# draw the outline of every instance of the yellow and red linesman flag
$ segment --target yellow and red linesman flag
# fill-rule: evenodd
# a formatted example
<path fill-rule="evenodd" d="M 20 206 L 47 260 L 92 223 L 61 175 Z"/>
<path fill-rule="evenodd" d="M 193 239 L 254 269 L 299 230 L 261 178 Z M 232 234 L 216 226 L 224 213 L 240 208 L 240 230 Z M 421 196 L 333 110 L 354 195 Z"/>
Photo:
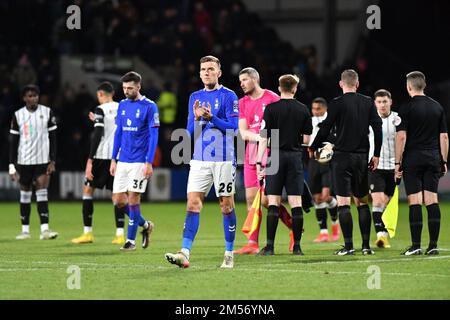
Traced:
<path fill-rule="evenodd" d="M 382 216 L 382 220 L 389 234 L 389 237 L 392 238 L 395 236 L 396 229 L 398 217 L 398 211 L 399 197 L 398 186 L 396 186 L 395 189 L 394 194 L 390 200 Z"/>
<path fill-rule="evenodd" d="M 242 231 L 248 239 L 249 239 L 251 235 L 254 231 L 258 229 L 258 226 L 262 218 L 261 202 L 262 188 L 263 187 L 260 187 L 256 195 L 243 226 Z"/>

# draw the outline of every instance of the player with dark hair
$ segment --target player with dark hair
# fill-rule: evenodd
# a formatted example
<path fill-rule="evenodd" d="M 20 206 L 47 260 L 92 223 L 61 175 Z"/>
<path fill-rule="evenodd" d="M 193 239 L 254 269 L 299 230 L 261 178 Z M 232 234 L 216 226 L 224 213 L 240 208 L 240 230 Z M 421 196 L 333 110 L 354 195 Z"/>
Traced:
<path fill-rule="evenodd" d="M 371 215 L 367 200 L 368 190 L 368 179 L 369 125 L 374 130 L 374 155 L 370 162 L 370 170 L 375 170 L 378 165 L 382 140 L 382 121 L 377 113 L 376 108 L 372 99 L 356 92 L 359 85 L 358 74 L 353 70 L 349 69 L 342 72 L 339 84 L 343 92 L 342 96 L 333 99 L 329 105 L 327 118 L 323 122 L 310 148 L 317 150 L 327 138 L 334 126 L 336 130 L 336 141 L 334 147 L 334 155 L 330 163 L 331 167 L 333 190 L 337 197 L 339 220 L 345 243 L 343 248 L 335 252 L 336 255 L 353 255 L 355 251 L 353 245 L 353 221 L 350 208 L 352 194 L 358 210 L 359 224 L 362 237 L 362 255 L 369 255 L 374 253 L 370 246 Z"/>
<path fill-rule="evenodd" d="M 268 198 L 267 229 L 267 239 L 266 246 L 257 254 L 261 256 L 274 255 L 274 244 L 278 220 L 279 210 L 283 188 L 286 189 L 289 204 L 291 208 L 294 243 L 292 254 L 297 255 L 303 255 L 300 245 L 303 227 L 302 197 L 304 185 L 302 154 L 302 144 L 308 144 L 312 131 L 311 116 L 306 106 L 295 99 L 299 80 L 296 75 L 286 74 L 279 77 L 279 90 L 282 98 L 277 102 L 271 104 L 265 109 L 260 133 L 261 137 L 258 149 L 257 164 L 258 179 L 263 179 L 266 171 L 262 163 L 268 144 L 268 140 L 271 139 L 268 166 L 272 169 L 276 168 L 278 161 L 278 170 L 270 175 L 267 171 L 266 179 L 265 192 Z M 274 137 L 278 129 L 279 135 L 279 150 L 275 150 Z"/>
<path fill-rule="evenodd" d="M 236 94 L 231 90 L 221 85 L 219 79 L 222 73 L 219 59 L 213 56 L 205 56 L 200 59 L 200 77 L 205 87 L 191 94 L 188 105 L 189 111 L 187 129 L 194 142 L 194 153 L 190 165 L 187 193 L 187 212 L 184 226 L 181 250 L 177 253 L 166 253 L 165 257 L 169 263 L 185 268 L 189 267 L 190 251 L 199 227 L 199 218 L 205 196 L 208 194 L 213 184 L 218 198 L 222 214 L 225 240 L 225 250 L 224 259 L 221 268 L 234 268 L 233 252 L 236 229 L 236 217 L 234 203 L 236 166 L 234 144 L 234 139 L 238 125 L 239 108 Z"/>
<path fill-rule="evenodd" d="M 402 255 L 421 255 L 422 209 L 422 204 L 425 204 L 428 214 L 429 245 L 425 252 L 426 255 L 435 255 L 439 254 L 437 243 L 440 229 L 440 209 L 438 199 L 438 185 L 440 177 L 447 173 L 447 159 L 449 147 L 446 118 L 443 107 L 436 101 L 425 95 L 424 90 L 426 86 L 425 76 L 422 72 L 414 71 L 406 75 L 406 87 L 411 100 L 400 108 L 399 113 L 402 122 L 397 126 L 395 162 L 395 176 L 398 180 L 403 176 L 406 193 L 408 197 L 410 230 L 412 241 L 412 245 L 404 251 Z"/>
<path fill-rule="evenodd" d="M 113 204 L 119 208 L 127 207 L 129 219 L 127 239 L 121 250 L 126 251 L 135 251 L 135 239 L 138 226 L 143 227 L 142 234 L 142 247 L 147 249 L 150 239 L 150 235 L 155 225 L 150 221 L 146 221 L 140 211 L 141 194 L 145 192 L 148 181 L 153 175 L 153 163 L 158 141 L 159 115 L 157 105 L 151 100 L 140 94 L 141 84 L 141 77 L 138 73 L 131 71 L 122 77 L 122 88 L 126 98 L 121 101 L 118 108 L 116 122 L 117 127 L 115 132 L 110 172 L 114 177 L 113 188 Z"/>
<path fill-rule="evenodd" d="M 375 243 L 379 248 L 389 248 L 388 233 L 382 220 L 382 215 L 384 211 L 395 191 L 394 167 L 395 157 L 395 137 L 396 127 L 401 121 L 397 113 L 391 110 L 392 100 L 390 92 L 384 89 L 380 89 L 374 93 L 374 101 L 378 114 L 382 120 L 383 139 L 378 168 L 374 171 L 370 171 L 368 178 L 372 201 L 372 212 L 375 230 L 377 235 L 377 239 Z M 374 145 L 373 136 L 373 131 L 370 127 L 370 133 L 369 137 L 370 143 L 369 159 L 372 158 Z"/>
<path fill-rule="evenodd" d="M 37 209 L 40 218 L 41 228 L 40 240 L 55 239 L 59 234 L 49 229 L 48 188 L 51 174 L 55 171 L 56 151 L 56 120 L 52 110 L 49 107 L 39 104 L 39 87 L 35 85 L 26 85 L 22 91 L 22 98 L 26 105 L 15 112 L 12 119 L 10 133 L 10 154 L 9 174 L 12 180 L 18 180 L 20 185 L 20 210 L 22 226 L 22 232 L 15 238 L 19 240 L 30 239 L 30 233 L 29 226 L 31 207 L 31 199 L 34 186 L 36 195 Z"/>
<path fill-rule="evenodd" d="M 320 164 L 314 157 L 311 157 L 308 162 L 308 178 L 309 186 L 313 195 L 314 205 L 316 213 L 316 217 L 320 228 L 320 233 L 314 241 L 316 243 L 326 242 L 330 241 L 330 238 L 327 225 L 327 209 L 329 212 L 332 223 L 332 233 L 331 240 L 336 242 L 339 238 L 339 224 L 337 214 L 337 201 L 331 194 L 331 175 L 329 163 Z M 310 141 L 311 143 L 313 141 L 319 129 L 320 123 L 326 119 L 328 106 L 327 102 L 324 98 L 318 97 L 312 101 L 311 111 L 312 113 L 312 123 L 313 129 Z M 335 138 L 331 134 L 328 142 L 333 143 Z"/>
<path fill-rule="evenodd" d="M 84 226 L 83 233 L 80 237 L 72 239 L 72 243 L 79 244 L 94 242 L 94 238 L 92 228 L 92 218 L 94 210 L 93 201 L 93 196 L 95 189 L 105 189 L 112 190 L 114 177 L 110 173 L 110 169 L 112 152 L 116 127 L 115 121 L 117 116 L 118 103 L 113 101 L 114 91 L 113 85 L 108 82 L 102 82 L 97 89 L 97 99 L 100 104 L 95 110 L 94 115 L 94 131 L 91 137 L 91 143 L 89 156 L 86 164 L 85 175 L 85 184 L 83 190 L 83 200 L 82 213 Z M 127 212 L 125 206 L 120 208 L 116 205 L 114 209 L 116 225 L 116 234 L 112 242 L 114 244 L 122 244 L 125 242 L 124 235 L 124 217 Z"/>

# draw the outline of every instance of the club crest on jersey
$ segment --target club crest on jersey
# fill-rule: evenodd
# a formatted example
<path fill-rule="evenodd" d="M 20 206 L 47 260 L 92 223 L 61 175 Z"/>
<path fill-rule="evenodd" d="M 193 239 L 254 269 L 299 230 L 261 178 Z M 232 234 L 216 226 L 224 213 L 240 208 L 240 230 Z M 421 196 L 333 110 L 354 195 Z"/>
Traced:
<path fill-rule="evenodd" d="M 136 116 L 136 118 L 139 118 L 140 114 L 140 109 L 137 109 Z"/>
<path fill-rule="evenodd" d="M 132 122 L 130 119 L 127 119 L 127 126 L 131 126 Z"/>
<path fill-rule="evenodd" d="M 215 106 L 214 104 L 216 111 L 219 107 L 219 102 L 217 98 L 216 98 L 215 102 Z"/>

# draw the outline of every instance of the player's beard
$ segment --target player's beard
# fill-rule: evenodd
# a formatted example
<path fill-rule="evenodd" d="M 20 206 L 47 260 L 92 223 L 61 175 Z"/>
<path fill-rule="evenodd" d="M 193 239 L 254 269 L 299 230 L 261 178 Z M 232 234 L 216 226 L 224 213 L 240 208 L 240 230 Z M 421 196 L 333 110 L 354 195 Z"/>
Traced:
<path fill-rule="evenodd" d="M 127 95 L 127 98 L 130 100 L 136 100 L 137 96 L 137 92 L 136 94 L 131 94 Z"/>

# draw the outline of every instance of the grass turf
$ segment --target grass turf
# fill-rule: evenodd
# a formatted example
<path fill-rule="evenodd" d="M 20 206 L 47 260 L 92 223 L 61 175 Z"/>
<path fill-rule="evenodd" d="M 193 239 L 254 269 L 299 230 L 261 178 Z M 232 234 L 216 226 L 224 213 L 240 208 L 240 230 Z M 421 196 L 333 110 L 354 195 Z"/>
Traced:
<path fill-rule="evenodd" d="M 339 257 L 332 254 L 342 242 L 319 244 L 313 244 L 312 240 L 317 236 L 318 228 L 313 211 L 305 216 L 305 231 L 301 245 L 306 256 L 292 256 L 288 250 L 289 239 L 287 230 L 280 221 L 276 242 L 276 255 L 269 257 L 241 256 L 235 255 L 235 269 L 223 270 L 218 267 L 222 263 L 224 247 L 222 218 L 217 203 L 207 203 L 201 213 L 200 228 L 191 253 L 191 268 L 181 269 L 168 263 L 164 258 L 164 253 L 179 251 L 185 212 L 185 203 L 147 203 L 142 205 L 142 211 L 145 217 L 155 222 L 155 228 L 149 248 L 145 250 L 139 246 L 135 252 L 127 253 L 120 252 L 118 246 L 110 244 L 115 231 L 113 208 L 107 203 L 95 203 L 94 232 L 95 240 L 94 244 L 72 245 L 70 239 L 80 235 L 82 230 L 81 203 L 50 203 L 50 227 L 61 234 L 56 240 L 39 241 L 39 223 L 34 203 L 31 218 L 31 229 L 32 239 L 23 241 L 14 240 L 20 230 L 19 209 L 18 203 L 2 203 L 0 207 L 0 299 L 200 299 L 413 299 L 450 299 L 450 243 L 449 216 L 450 204 L 441 205 L 442 217 L 439 247 L 444 249 L 439 256 L 401 256 L 399 252 L 410 244 L 407 205 L 401 204 L 397 234 L 391 241 L 392 249 L 375 249 L 375 256 L 362 256 L 358 251 L 354 257 Z M 68 267 L 74 265 L 80 268 L 81 289 L 69 290 L 67 284 L 69 276 Z M 370 266 L 377 266 L 380 271 L 380 289 L 368 289 Z M 355 247 L 359 248 L 361 244 L 356 209 L 353 208 Z M 237 209 L 239 231 L 246 216 L 246 210 L 243 204 L 238 204 Z M 423 210 L 424 221 L 423 238 L 423 249 L 428 243 L 426 210 Z M 235 247 L 239 248 L 247 242 L 245 236 L 238 231 Z M 265 243 L 265 218 L 260 235 L 261 243 Z M 372 243 L 376 238 L 372 227 Z"/>

